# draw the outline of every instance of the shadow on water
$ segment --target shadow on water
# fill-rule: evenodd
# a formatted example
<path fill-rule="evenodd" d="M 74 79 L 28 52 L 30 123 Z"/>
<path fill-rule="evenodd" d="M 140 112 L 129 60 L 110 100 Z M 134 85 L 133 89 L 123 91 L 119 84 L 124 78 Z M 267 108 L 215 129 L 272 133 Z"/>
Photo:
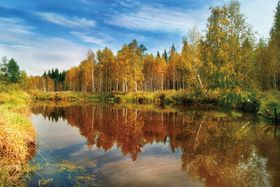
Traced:
<path fill-rule="evenodd" d="M 86 139 L 86 143 L 81 142 L 54 149 L 50 152 L 42 151 L 43 156 L 48 158 L 43 160 L 38 153 L 34 160 L 35 163 L 43 163 L 38 172 L 41 176 L 46 176 L 53 179 L 47 182 L 57 185 L 74 185 L 77 181 L 87 185 L 92 184 L 104 186 L 183 186 L 187 185 L 196 186 L 280 186 L 280 144 L 279 127 L 261 123 L 253 116 L 236 113 L 224 113 L 206 109 L 198 110 L 194 107 L 183 109 L 163 107 L 142 106 L 138 107 L 131 106 L 85 104 L 81 105 L 77 104 L 72 105 L 54 103 L 50 104 L 34 104 L 32 111 L 35 117 L 41 116 L 40 120 L 55 124 L 66 123 L 68 129 L 72 127 L 78 129 L 79 136 Z M 64 139 L 71 139 L 75 137 L 64 136 L 54 137 L 50 129 L 48 132 L 44 131 L 44 136 L 52 140 L 54 145 Z M 35 173 L 31 180 L 30 185 L 36 185 L 40 177 Z M 63 170 L 62 174 L 58 174 L 52 170 Z M 51 160 L 54 164 L 45 164 L 46 160 Z M 41 128 L 42 124 L 35 128 Z M 46 171 L 52 174 L 46 175 Z"/>

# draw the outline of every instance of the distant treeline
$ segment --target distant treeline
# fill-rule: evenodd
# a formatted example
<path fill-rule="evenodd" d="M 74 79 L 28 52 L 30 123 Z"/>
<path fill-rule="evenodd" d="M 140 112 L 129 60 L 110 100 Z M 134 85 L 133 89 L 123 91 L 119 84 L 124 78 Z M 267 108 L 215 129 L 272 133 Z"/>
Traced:
<path fill-rule="evenodd" d="M 92 51 L 89 51 L 86 58 L 77 66 L 66 71 L 60 72 L 56 69 L 46 72 L 41 76 L 32 76 L 27 79 L 26 89 L 37 89 L 47 91 L 67 91 L 65 90 L 88 92 L 118 92 L 153 91 L 175 89 L 189 89 L 208 90 L 223 89 L 227 90 L 280 89 L 280 1 L 278 4 L 275 15 L 273 28 L 271 29 L 270 38 L 266 40 L 262 39 L 256 42 L 257 38 L 250 25 L 246 22 L 246 18 L 240 11 L 240 3 L 237 1 L 231 1 L 230 3 L 221 7 L 212 7 L 210 16 L 208 19 L 206 30 L 204 34 L 199 33 L 195 28 L 191 30 L 183 40 L 183 46 L 181 51 L 177 51 L 173 44 L 169 52 L 165 50 L 163 54 L 158 53 L 155 55 L 147 53 L 144 45 L 140 44 L 135 40 L 128 44 L 125 44 L 115 55 L 109 47 L 102 50 L 98 50 L 95 55 Z"/>

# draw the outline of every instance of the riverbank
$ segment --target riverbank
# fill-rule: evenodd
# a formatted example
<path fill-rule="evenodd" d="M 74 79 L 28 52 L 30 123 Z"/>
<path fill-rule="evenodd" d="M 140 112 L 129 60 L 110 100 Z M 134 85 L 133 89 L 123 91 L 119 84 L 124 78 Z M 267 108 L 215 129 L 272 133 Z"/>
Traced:
<path fill-rule="evenodd" d="M 280 110 L 280 91 L 258 92 L 257 94 L 245 92 L 219 91 L 219 90 L 203 92 L 182 90 L 176 91 L 172 90 L 168 91 L 154 92 L 120 93 L 92 93 L 70 92 L 50 92 L 48 93 L 36 91 L 30 91 L 29 94 L 16 88 L 9 86 L 0 84 L 0 171 L 0 186 L 14 185 L 18 186 L 23 185 L 24 180 L 23 176 L 29 171 L 28 161 L 34 150 L 35 133 L 30 120 L 29 99 L 44 101 L 48 101 L 52 102 L 56 101 L 85 102 L 100 102 L 115 103 L 120 106 L 130 104 L 140 107 L 148 107 L 153 104 L 174 105 L 188 105 L 197 104 L 204 108 L 211 106 L 218 106 L 238 109 L 249 112 L 255 113 L 259 110 L 271 109 L 276 107 Z M 149 105 L 140 105 L 142 104 L 151 104 Z"/>
<path fill-rule="evenodd" d="M 259 102 L 256 97 L 256 93 L 246 92 L 242 92 L 238 90 L 209 90 L 203 92 L 199 90 L 167 90 L 169 91 L 145 92 L 132 92 L 122 93 L 118 92 L 112 93 L 92 93 L 70 92 L 51 92 L 31 91 L 29 92 L 31 96 L 34 100 L 47 101 L 83 101 L 96 102 L 119 103 L 151 104 L 179 105 L 189 105 L 194 104 L 211 105 L 235 109 L 246 112 L 257 113 L 259 110 Z"/>
<path fill-rule="evenodd" d="M 35 131 L 32 126 L 30 118 L 29 102 L 30 98 L 28 94 L 21 90 L 11 86 L 0 84 L 0 186 L 20 186 L 24 185 L 24 176 L 29 170 L 28 162 L 35 150 Z"/>
<path fill-rule="evenodd" d="M 268 110 L 271 109 L 276 108 L 279 113 L 280 111 L 280 92 L 276 90 L 270 90 L 272 91 L 263 92 L 259 92 L 258 95 L 258 99 L 260 102 L 260 111 Z"/>

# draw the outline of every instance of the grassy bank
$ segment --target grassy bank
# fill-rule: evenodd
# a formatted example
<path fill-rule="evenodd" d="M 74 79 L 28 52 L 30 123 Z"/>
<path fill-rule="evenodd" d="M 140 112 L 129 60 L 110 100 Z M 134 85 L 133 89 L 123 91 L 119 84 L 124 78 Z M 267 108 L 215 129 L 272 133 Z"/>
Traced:
<path fill-rule="evenodd" d="M 35 132 L 32 126 L 32 124 L 29 118 L 30 117 L 30 113 L 28 104 L 29 98 L 28 94 L 24 92 L 17 88 L 6 85 L 1 84 L 0 87 L 0 186 L 19 186 L 24 185 L 24 176 L 29 169 L 28 162 L 30 157 L 34 152 Z"/>
<path fill-rule="evenodd" d="M 89 94 L 78 92 L 71 92 L 67 91 L 63 92 L 46 92 L 35 90 L 33 90 L 28 92 L 32 99 L 38 100 L 41 101 L 85 101 L 89 95 Z"/>
<path fill-rule="evenodd" d="M 273 109 L 276 108 L 279 114 L 280 110 L 280 92 L 276 90 L 270 90 L 272 91 L 260 92 L 258 94 L 258 100 L 259 100 L 261 105 L 260 110 L 261 112 L 265 112 L 263 111 L 268 110 L 272 112 Z"/>
<path fill-rule="evenodd" d="M 242 110 L 242 111 L 256 113 L 259 109 L 259 103 L 254 93 L 244 92 L 237 90 L 209 90 L 203 92 L 199 90 L 181 90 L 177 91 L 173 90 L 168 91 L 148 92 L 109 93 L 91 93 L 69 92 L 49 92 L 47 93 L 39 91 L 31 91 L 30 93 L 33 99 L 38 100 L 44 101 L 48 100 L 57 101 L 85 101 L 98 102 L 121 103 L 150 104 L 162 104 L 183 105 L 196 104 L 209 105 L 209 104 L 217 106 Z"/>

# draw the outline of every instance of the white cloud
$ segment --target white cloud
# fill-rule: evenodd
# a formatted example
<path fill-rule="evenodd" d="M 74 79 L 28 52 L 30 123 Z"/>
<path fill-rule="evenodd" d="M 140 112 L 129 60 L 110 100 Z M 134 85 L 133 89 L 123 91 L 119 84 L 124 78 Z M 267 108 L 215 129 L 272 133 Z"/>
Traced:
<path fill-rule="evenodd" d="M 269 37 L 269 34 L 271 29 L 273 25 L 274 16 L 277 5 L 278 0 L 241 0 L 241 10 L 245 15 L 247 18 L 248 23 L 252 25 L 254 30 L 258 32 L 259 33 L 261 37 Z"/>
<path fill-rule="evenodd" d="M 122 0 L 118 1 L 119 5 L 126 8 L 132 8 L 136 6 L 139 6 L 141 4 L 137 1 L 133 0 Z"/>
<path fill-rule="evenodd" d="M 91 5 L 89 1 L 85 0 L 81 0 L 79 1 L 87 5 Z"/>
<path fill-rule="evenodd" d="M 95 27 L 96 25 L 96 21 L 94 20 L 90 20 L 86 18 L 74 17 L 69 17 L 58 14 L 47 12 L 40 12 L 35 14 L 37 15 L 43 19 L 49 22 L 59 25 L 72 28 L 76 28 L 74 27 L 80 28 Z"/>
<path fill-rule="evenodd" d="M 136 184 L 139 186 L 149 186 L 151 183 L 155 186 L 195 186 L 193 187 L 203 186 L 202 184 L 194 180 L 184 173 L 181 168 L 182 168 L 180 159 L 175 157 L 174 155 L 170 156 L 156 156 L 143 156 L 139 159 L 134 162 L 128 159 L 117 161 L 107 163 L 102 167 L 100 169 L 106 177 L 106 181 L 112 186 L 132 186 Z M 173 182 L 176 181 L 176 183 Z"/>
<path fill-rule="evenodd" d="M 108 19 L 106 23 L 116 26 L 118 26 L 134 30 L 149 31 L 158 31 L 174 33 L 174 32 L 178 32 L 181 36 L 186 34 L 189 29 L 194 26 L 197 26 L 200 30 L 204 30 L 210 13 L 209 8 L 211 6 L 221 6 L 225 3 L 231 0 L 213 0 L 213 1 L 206 3 L 205 6 L 199 9 L 192 9 L 172 8 L 164 7 L 160 5 L 140 5 L 134 6 L 134 11 L 132 12 L 121 13 L 115 12 L 109 21 Z M 277 4 L 278 0 L 271 0 L 267 1 L 263 0 L 241 0 L 241 10 L 247 18 L 247 22 L 252 25 L 253 29 L 257 32 L 263 37 L 269 37 L 269 33 L 271 28 L 273 24 L 273 18 Z M 120 2 L 125 5 L 128 3 L 125 1 Z"/>
<path fill-rule="evenodd" d="M 61 70 L 69 68 L 78 64 L 84 57 L 88 49 L 88 48 L 79 44 L 62 38 L 46 37 L 43 36 L 34 32 L 31 27 L 27 26 L 23 20 L 18 19 L 4 18 L 0 18 L 0 56 L 6 56 L 9 58 L 15 58 L 19 64 L 21 69 L 26 70 L 28 74 L 37 75 L 43 74 L 44 70 L 54 68 L 58 68 Z M 8 27 L 12 28 L 16 28 L 19 26 L 21 30 L 17 29 L 7 29 Z"/>
<path fill-rule="evenodd" d="M 0 29 L 6 32 L 10 32 L 8 31 L 15 32 L 25 34 L 29 34 L 33 28 L 34 27 L 24 25 L 22 24 L 17 24 L 23 22 L 23 20 L 18 18 L 8 18 L 0 17 Z"/>
<path fill-rule="evenodd" d="M 75 31 L 72 32 L 70 33 L 76 36 L 80 39 L 85 42 L 99 45 L 103 45 L 104 44 L 104 40 L 102 39 L 97 38 L 92 36 L 89 36 L 81 32 L 73 32 Z"/>
<path fill-rule="evenodd" d="M 107 20 L 107 23 L 113 25 L 135 30 L 150 31 L 177 32 L 182 35 L 185 35 L 188 30 L 194 26 L 196 26 L 201 29 L 205 27 L 206 21 L 209 14 L 209 8 L 202 8 L 198 10 L 183 9 L 169 8 L 164 7 L 159 5 L 157 7 L 153 6 L 143 5 L 138 8 L 137 7 L 135 12 L 121 13 L 116 13 L 112 16 L 111 20 Z"/>

